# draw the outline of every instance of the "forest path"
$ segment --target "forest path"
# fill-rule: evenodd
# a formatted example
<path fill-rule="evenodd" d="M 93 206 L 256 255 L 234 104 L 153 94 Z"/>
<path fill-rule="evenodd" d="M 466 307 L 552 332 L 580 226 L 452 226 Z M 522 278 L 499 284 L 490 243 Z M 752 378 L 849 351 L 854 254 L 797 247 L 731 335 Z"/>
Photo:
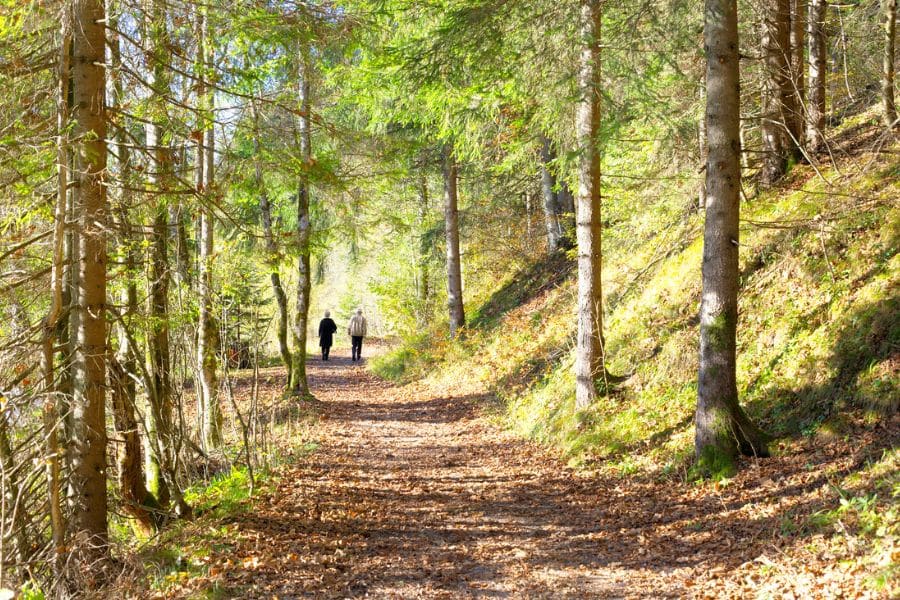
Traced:
<path fill-rule="evenodd" d="M 508 597 L 619 597 L 653 590 L 654 596 L 679 595 L 681 577 L 660 577 L 679 565 L 653 565 L 641 545 L 652 542 L 624 531 L 643 525 L 633 519 L 645 504 L 639 489 L 616 490 L 613 482 L 579 479 L 561 463 L 487 421 L 472 398 L 419 396 L 412 388 L 399 388 L 379 379 L 345 356 L 333 356 L 329 362 L 311 360 L 309 375 L 315 396 L 323 403 L 323 417 L 315 429 L 321 447 L 292 466 L 269 496 L 256 501 L 255 510 L 234 519 L 240 544 L 233 555 L 236 566 L 226 576 L 225 589 L 239 597 L 503 598 Z"/>
<path fill-rule="evenodd" d="M 637 477 L 579 476 L 556 458 L 490 423 L 474 397 L 438 397 L 415 386 L 397 387 L 376 377 L 340 354 L 328 362 L 310 361 L 310 381 L 324 413 L 314 429 L 320 447 L 291 466 L 274 489 L 255 499 L 252 510 L 229 519 L 233 543 L 220 584 L 228 598 L 539 598 L 700 597 L 742 597 L 772 553 L 781 518 L 778 509 L 810 507 L 825 479 L 810 468 L 809 455 L 751 464 L 723 490 Z M 819 454 L 823 467 L 837 458 Z"/>

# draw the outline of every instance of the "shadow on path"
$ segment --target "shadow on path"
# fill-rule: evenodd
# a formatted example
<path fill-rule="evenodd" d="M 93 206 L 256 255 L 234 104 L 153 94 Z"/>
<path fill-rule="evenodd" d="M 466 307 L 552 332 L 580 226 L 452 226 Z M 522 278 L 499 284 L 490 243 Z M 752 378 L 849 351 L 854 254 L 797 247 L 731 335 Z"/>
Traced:
<path fill-rule="evenodd" d="M 480 415 L 477 397 L 431 397 L 381 381 L 347 358 L 336 356 L 334 361 L 310 363 L 311 382 L 322 405 L 321 450 L 306 457 L 281 479 L 277 491 L 257 502 L 258 510 L 232 518 L 238 540 L 232 558 L 239 567 L 228 570 L 223 583 L 228 597 L 329 598 L 554 598 L 689 597 L 694 580 L 715 578 L 770 552 L 786 514 L 809 514 L 822 502 L 815 492 L 827 483 L 822 465 L 845 459 L 827 450 L 749 463 L 728 488 L 716 492 L 668 480 L 579 476 L 540 449 L 497 428 Z"/>

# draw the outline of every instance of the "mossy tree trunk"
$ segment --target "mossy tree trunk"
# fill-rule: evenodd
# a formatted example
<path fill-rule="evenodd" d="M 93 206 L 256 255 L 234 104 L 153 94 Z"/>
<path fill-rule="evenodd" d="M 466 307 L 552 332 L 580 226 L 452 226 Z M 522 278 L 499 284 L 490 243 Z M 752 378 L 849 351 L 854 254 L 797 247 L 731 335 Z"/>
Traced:
<path fill-rule="evenodd" d="M 148 536 L 156 531 L 156 520 L 151 510 L 158 507 L 154 497 L 147 490 L 143 469 L 139 426 L 135 416 L 134 396 L 129 387 L 130 378 L 121 363 L 111 355 L 109 364 L 110 378 L 111 404 L 113 411 L 113 421 L 118 443 L 116 455 L 119 492 L 121 496 L 123 512 L 133 519 L 133 526 L 141 535 Z"/>
<path fill-rule="evenodd" d="M 763 455 L 766 450 L 764 437 L 739 406 L 736 382 L 736 331 L 738 315 L 739 264 L 739 196 L 741 181 L 739 132 L 740 112 L 739 53 L 736 0 L 707 0 L 705 10 L 705 48 L 707 59 L 708 99 L 706 109 L 708 156 L 706 173 L 707 199 L 702 270 L 702 294 L 700 314 L 700 361 L 696 417 L 695 450 L 700 463 L 718 462 L 723 457 L 726 463 L 732 461 L 738 452 Z"/>
<path fill-rule="evenodd" d="M 790 51 L 788 64 L 789 70 L 789 90 L 786 109 L 787 129 L 789 136 L 788 142 L 791 154 L 795 160 L 800 160 L 802 156 L 801 150 L 804 139 L 804 117 L 803 108 L 805 100 L 805 53 L 806 45 L 805 40 L 807 5 L 807 0 L 790 0 L 790 39 L 789 43 Z"/>
<path fill-rule="evenodd" d="M 170 94 L 170 46 L 165 0 L 152 0 L 145 25 L 149 39 L 149 50 L 147 57 L 153 119 L 146 124 L 146 141 L 149 166 L 148 186 L 154 196 L 152 205 L 153 217 L 149 247 L 148 276 L 149 329 L 147 337 L 148 404 L 147 487 L 163 508 L 173 505 L 177 514 L 186 515 L 191 511 L 184 501 L 176 480 L 178 440 L 173 419 L 173 398 L 170 345 L 170 328 L 168 295 L 171 278 L 171 269 L 169 253 L 169 221 L 168 200 L 171 193 L 173 170 L 173 154 L 166 138 L 166 117 L 165 103 Z"/>
<path fill-rule="evenodd" d="M 124 512 L 134 519 L 134 528 L 143 535 L 149 535 L 156 530 L 156 520 L 150 510 L 158 507 L 156 500 L 147 490 L 143 466 L 140 430 L 136 417 L 136 387 L 133 375 L 137 367 L 136 354 L 128 328 L 132 328 L 138 311 L 138 298 L 136 275 L 139 258 L 124 191 L 130 186 L 132 176 L 130 144 L 126 128 L 117 128 L 114 138 L 120 193 L 113 201 L 118 250 L 124 261 L 122 274 L 124 281 L 120 297 L 122 310 L 117 327 L 118 350 L 109 356 L 109 379 L 113 424 L 117 439 L 116 456 L 119 493 L 124 503 Z M 116 0 L 107 0 L 107 13 L 112 23 L 107 33 L 111 59 L 110 84 L 112 91 L 109 97 L 114 108 L 118 109 L 125 95 L 121 75 L 121 54 L 117 15 L 118 9 Z"/>
<path fill-rule="evenodd" d="M 196 18 L 199 50 L 197 63 L 198 79 L 197 97 L 204 109 L 198 138 L 206 143 L 197 143 L 196 154 L 196 187 L 201 200 L 198 287 L 199 318 L 197 348 L 197 370 L 200 380 L 199 390 L 202 418 L 202 442 L 207 449 L 219 448 L 222 443 L 222 414 L 218 396 L 217 373 L 217 357 L 219 353 L 219 339 L 218 328 L 214 313 L 212 276 L 215 224 L 212 206 L 215 202 L 215 139 L 213 123 L 214 107 L 214 94 L 205 84 L 203 72 L 205 63 L 207 68 L 213 68 L 213 44 L 208 34 L 208 20 L 203 9 L 198 9 Z"/>
<path fill-rule="evenodd" d="M 300 157 L 302 170 L 298 179 L 296 216 L 297 214 L 298 279 L 293 331 L 294 345 L 290 388 L 292 396 L 303 397 L 310 395 L 306 370 L 307 355 L 306 350 L 311 283 L 310 250 L 311 225 L 310 218 L 310 198 L 311 138 L 311 62 L 307 51 L 301 51 L 299 59 L 299 75 L 298 96 L 300 112 L 298 120 Z"/>
<path fill-rule="evenodd" d="M 598 145 L 601 121 L 601 3 L 597 0 L 584 0 L 581 11 L 581 37 L 582 44 L 579 79 L 580 97 L 577 115 L 576 130 L 580 154 L 579 175 L 579 187 L 576 199 L 576 222 L 578 285 L 577 298 L 578 324 L 575 366 L 576 384 L 576 406 L 580 411 L 591 405 L 597 397 L 595 378 L 605 375 L 602 305 L 603 299 L 601 278 L 602 258 L 601 233 L 601 157 Z"/>

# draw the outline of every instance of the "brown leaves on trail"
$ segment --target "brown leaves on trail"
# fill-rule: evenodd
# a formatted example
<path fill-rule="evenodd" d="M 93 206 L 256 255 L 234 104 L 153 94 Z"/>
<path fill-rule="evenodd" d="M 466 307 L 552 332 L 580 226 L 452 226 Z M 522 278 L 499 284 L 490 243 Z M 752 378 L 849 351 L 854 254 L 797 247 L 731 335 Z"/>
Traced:
<path fill-rule="evenodd" d="M 209 573 L 226 597 L 267 598 L 451 598 L 480 597 L 565 598 L 653 597 L 742 598 L 760 593 L 781 597 L 814 598 L 865 597 L 866 573 L 847 560 L 853 553 L 821 533 L 803 529 L 804 519 L 824 505 L 832 478 L 877 453 L 884 440 L 873 435 L 854 444 L 837 443 L 818 450 L 812 446 L 783 449 L 783 457 L 746 463 L 740 475 L 724 486 L 683 484 L 679 481 L 576 475 L 544 451 L 495 427 L 478 412 L 478 397 L 450 395 L 436 397 L 417 387 L 397 388 L 375 378 L 340 356 L 328 363 L 310 363 L 311 384 L 327 418 L 317 426 L 321 450 L 303 457 L 251 510 L 228 520 L 234 533 L 228 547 L 211 555 Z M 791 531 L 785 519 L 801 524 Z"/>

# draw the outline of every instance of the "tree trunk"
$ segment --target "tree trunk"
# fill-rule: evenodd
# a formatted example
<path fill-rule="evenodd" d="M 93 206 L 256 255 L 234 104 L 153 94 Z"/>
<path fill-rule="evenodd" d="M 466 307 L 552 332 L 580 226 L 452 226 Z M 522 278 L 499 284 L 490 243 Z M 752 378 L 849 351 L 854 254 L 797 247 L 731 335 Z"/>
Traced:
<path fill-rule="evenodd" d="M 157 121 L 165 118 L 164 99 L 169 90 L 167 39 L 165 28 L 166 18 L 162 0 L 153 0 L 147 24 L 151 39 L 151 49 L 148 55 L 149 81 L 155 95 L 150 99 L 157 104 L 153 121 L 146 124 L 146 141 L 149 159 L 149 186 L 154 200 L 148 276 L 149 288 L 149 330 L 147 334 L 149 383 L 148 398 L 149 404 L 147 429 L 148 439 L 147 466 L 147 483 L 150 491 L 162 506 L 168 507 L 173 492 L 167 482 L 174 480 L 172 451 L 173 447 L 172 433 L 173 423 L 168 297 L 170 278 L 168 239 L 169 224 L 167 203 L 168 181 L 171 171 L 170 154 L 163 138 L 163 125 Z"/>
<path fill-rule="evenodd" d="M 292 358 L 288 343 L 288 308 L 287 297 L 280 278 L 280 257 L 273 233 L 272 224 L 271 205 L 265 184 L 260 155 L 261 151 L 260 136 L 258 122 L 258 109 L 255 102 L 251 100 L 251 108 L 253 112 L 254 130 L 255 183 L 259 194 L 259 203 L 271 283 L 278 310 L 278 316 L 277 335 L 281 357 L 287 372 L 286 382 L 290 387 L 291 378 Z"/>
<path fill-rule="evenodd" d="M 602 321 L 602 285 L 601 280 L 602 258 L 601 229 L 601 157 L 598 146 L 601 121 L 601 51 L 600 47 L 602 14 L 600 0 L 584 0 L 581 12 L 581 51 L 579 77 L 580 98 L 577 112 L 576 129 L 580 155 L 578 193 L 576 199 L 576 233 L 578 252 L 578 327 L 575 365 L 576 385 L 576 408 L 581 411 L 591 405 L 598 395 L 593 378 L 605 375 L 603 326 Z"/>
<path fill-rule="evenodd" d="M 167 234 L 168 219 L 166 208 L 157 206 L 151 233 L 149 269 L 148 280 L 150 285 L 149 296 L 149 331 L 147 337 L 149 370 L 153 390 L 148 392 L 149 405 L 147 431 L 149 442 L 147 457 L 147 477 L 149 489 L 163 506 L 168 506 L 170 493 L 162 470 L 166 468 L 166 460 L 164 454 L 168 452 L 172 419 L 169 341 L 168 306 L 168 294 L 169 280 Z M 151 138 L 148 127 L 148 144 L 155 143 L 155 135 Z M 150 168 L 157 168 L 158 163 Z"/>
<path fill-rule="evenodd" d="M 700 362 L 698 388 L 698 402 L 695 419 L 695 452 L 701 468 L 716 472 L 730 467 L 738 451 L 763 455 L 766 450 L 762 434 L 750 421 L 738 403 L 736 380 L 736 332 L 738 312 L 739 263 L 739 204 L 741 181 L 739 134 L 740 108 L 738 32 L 736 0 L 706 0 L 705 23 L 708 98 L 706 116 L 708 136 L 707 199 L 702 270 L 702 294 L 700 314 Z"/>
<path fill-rule="evenodd" d="M 174 251 L 176 280 L 179 285 L 189 289 L 192 285 L 190 251 L 188 236 L 187 218 L 182 200 L 178 199 L 170 208 L 170 219 L 171 237 L 175 245 Z"/>
<path fill-rule="evenodd" d="M 117 455 L 117 472 L 123 512 L 133 519 L 135 530 L 146 537 L 156 531 L 156 522 L 152 514 L 148 509 L 154 507 L 155 499 L 147 490 L 143 470 L 139 427 L 135 415 L 134 395 L 129 388 L 129 378 L 124 367 L 111 354 L 110 359 L 110 385 L 114 426 L 118 440 Z"/>
<path fill-rule="evenodd" d="M 465 321 L 462 287 L 458 207 L 458 168 L 450 144 L 443 147 L 444 209 L 446 248 L 448 304 L 450 337 L 455 338 L 458 334 L 460 329 L 464 327 Z"/>
<path fill-rule="evenodd" d="M 131 160 L 127 132 L 124 127 L 116 129 L 115 140 L 120 195 L 113 201 L 119 249 L 124 261 L 124 285 L 120 297 L 123 313 L 118 320 L 117 330 L 118 348 L 116 355 L 109 355 L 109 375 L 113 421 L 118 443 L 116 447 L 119 493 L 124 502 L 124 512 L 134 519 L 134 529 L 141 535 L 151 535 L 155 530 L 156 522 L 149 509 L 158 508 L 155 498 L 147 491 L 143 469 L 140 431 L 136 419 L 136 386 L 132 376 L 136 368 L 136 350 L 126 329 L 131 326 L 138 311 L 138 298 L 135 277 L 139 258 L 128 213 L 128 207 L 123 195 L 131 180 Z M 124 94 L 120 73 L 121 55 L 117 18 L 111 16 L 110 27 L 107 32 L 111 63 L 110 85 L 112 89 L 110 99 L 114 107 L 118 107 Z M 107 15 L 116 15 L 118 8 L 114 0 L 107 0 Z"/>
<path fill-rule="evenodd" d="M 295 396 L 305 397 L 309 395 L 306 367 L 307 354 L 306 349 L 311 281 L 310 258 L 310 242 L 311 228 L 309 207 L 310 201 L 309 169 L 311 168 L 311 133 L 310 128 L 311 106 L 310 89 L 311 69 L 310 58 L 306 52 L 301 52 L 299 63 L 299 95 L 300 111 L 299 122 L 300 150 L 302 169 L 298 182 L 297 203 L 298 282 L 293 334 L 294 340 L 293 363 L 291 371 L 291 393 Z"/>
<path fill-rule="evenodd" d="M 882 0 L 884 17 L 884 43 L 882 89 L 883 118 L 886 127 L 892 127 L 897 124 L 898 117 L 895 103 L 894 88 L 895 66 L 895 46 L 897 11 L 897 0 Z"/>
<path fill-rule="evenodd" d="M 54 348 L 64 306 L 63 293 L 65 265 L 64 251 L 69 173 L 68 166 L 68 135 L 66 131 L 69 123 L 70 107 L 72 16 L 70 5 L 65 3 L 61 17 L 61 39 L 57 78 L 57 195 L 54 213 L 53 256 L 51 276 L 51 305 L 44 323 L 44 333 L 42 355 L 43 390 L 45 395 L 44 424 L 48 497 L 51 527 L 53 575 L 57 578 L 61 577 L 65 547 L 65 522 L 62 507 L 61 478 L 61 457 L 64 453 L 59 434 L 60 418 L 56 382 L 56 368 L 54 360 Z"/>
<path fill-rule="evenodd" d="M 541 166 L 541 184 L 543 199 L 543 208 L 547 240 L 547 248 L 549 253 L 556 253 L 559 249 L 563 232 L 559 214 L 560 206 L 555 178 L 550 170 L 550 164 L 555 158 L 550 140 L 544 136 L 540 136 L 541 146 L 540 154 Z"/>
<path fill-rule="evenodd" d="M 3 538 L 0 538 L 0 566 L 17 565 L 19 577 L 9 574 L 6 569 L 0 569 L 0 586 L 15 589 L 28 578 L 27 566 L 30 558 L 30 546 L 28 542 L 27 531 L 28 524 L 23 511 L 21 476 L 21 469 L 17 467 L 10 441 L 8 420 L 5 415 L 0 421 L 0 494 L 0 508 L 4 517 L 3 526 Z M 10 538 L 11 544 L 4 544 L 6 536 Z"/>
<path fill-rule="evenodd" d="M 79 279 L 76 309 L 79 314 L 75 359 L 75 381 L 73 403 L 74 424 L 72 485 L 74 494 L 73 533 L 80 538 L 79 547 L 84 553 L 85 560 L 92 560 L 108 554 L 107 518 L 105 394 L 107 345 L 106 338 L 106 243 L 107 197 L 103 180 L 106 168 L 105 56 L 105 12 L 102 0 L 76 0 L 74 5 L 73 52 L 72 69 L 74 88 L 76 155 L 79 227 L 81 238 L 79 257 Z"/>
<path fill-rule="evenodd" d="M 427 326 L 429 313 L 428 306 L 430 295 L 430 281 L 428 264 L 429 248 L 427 229 L 429 202 L 427 177 L 423 169 L 420 175 L 419 186 L 418 227 L 419 232 L 417 253 L 417 264 L 419 284 L 418 289 L 418 320 L 420 328 Z"/>
<path fill-rule="evenodd" d="M 200 380 L 199 392 L 202 409 L 202 441 L 205 448 L 219 448 L 222 443 L 222 415 L 218 395 L 216 372 L 219 349 L 217 324 L 214 315 L 212 280 L 212 264 L 214 248 L 214 219 L 211 205 L 215 194 L 215 175 L 214 166 L 215 138 L 213 125 L 214 95 L 209 91 L 201 74 L 198 80 L 198 99 L 208 112 L 202 119 L 207 129 L 199 135 L 200 139 L 205 138 L 205 146 L 198 143 L 196 158 L 197 190 L 202 203 L 201 211 L 198 284 L 199 290 L 199 312 L 197 358 L 197 368 Z M 202 10 L 198 10 L 199 40 L 198 62 L 202 65 L 205 60 L 208 65 L 213 64 L 212 42 L 208 34 L 208 22 Z"/>
<path fill-rule="evenodd" d="M 807 9 L 807 0 L 790 0 L 790 31 L 789 90 L 787 112 L 787 128 L 790 135 L 789 144 L 795 160 L 800 160 L 802 156 L 801 150 L 804 140 L 805 69 L 806 63 L 804 56 L 806 44 L 805 36 Z"/>
<path fill-rule="evenodd" d="M 826 78 L 827 74 L 826 65 L 827 54 L 826 37 L 826 26 L 827 0 L 809 0 L 807 24 L 808 58 L 808 71 L 809 75 L 808 90 L 808 100 L 806 106 L 806 138 L 807 148 L 810 153 L 821 151 L 824 142 L 824 135 L 826 107 Z"/>
<path fill-rule="evenodd" d="M 786 172 L 788 147 L 786 129 L 788 110 L 787 103 L 790 96 L 790 80 L 788 76 L 788 69 L 790 53 L 790 0 L 769 0 L 768 9 L 764 16 L 762 41 L 765 58 L 765 71 L 763 93 L 763 109 L 761 119 L 761 130 L 764 148 L 763 164 L 759 179 L 763 186 L 770 186 L 780 179 Z"/>

